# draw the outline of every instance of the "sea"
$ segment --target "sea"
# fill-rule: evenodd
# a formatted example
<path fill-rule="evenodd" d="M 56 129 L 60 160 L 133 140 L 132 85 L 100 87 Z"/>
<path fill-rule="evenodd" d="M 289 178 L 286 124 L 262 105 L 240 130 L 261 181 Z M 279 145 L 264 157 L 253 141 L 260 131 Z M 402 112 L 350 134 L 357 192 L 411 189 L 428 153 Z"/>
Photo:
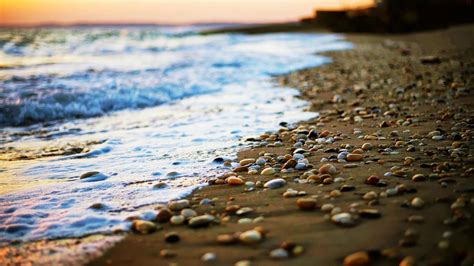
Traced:
<path fill-rule="evenodd" d="M 89 25 L 62 27 L 0 28 L 0 243 L 78 237 L 99 233 L 129 230 L 130 224 L 126 217 L 137 216 L 151 220 L 155 214 L 151 205 L 183 197 L 206 184 L 206 179 L 227 171 L 221 160 L 235 159 L 237 151 L 250 145 L 243 138 L 278 129 L 281 123 L 291 124 L 314 117 L 316 113 L 304 112 L 307 102 L 297 98 L 298 90 L 281 87 L 275 82 L 275 76 L 328 63 L 331 59 L 317 54 L 326 51 L 350 49 L 352 45 L 338 35 L 311 33 L 283 33 L 254 35 L 234 34 L 203 35 L 198 33 L 218 25 L 163 26 L 151 25 L 94 26 Z M 93 171 L 101 172 L 94 178 L 81 179 L 80 175 Z"/>

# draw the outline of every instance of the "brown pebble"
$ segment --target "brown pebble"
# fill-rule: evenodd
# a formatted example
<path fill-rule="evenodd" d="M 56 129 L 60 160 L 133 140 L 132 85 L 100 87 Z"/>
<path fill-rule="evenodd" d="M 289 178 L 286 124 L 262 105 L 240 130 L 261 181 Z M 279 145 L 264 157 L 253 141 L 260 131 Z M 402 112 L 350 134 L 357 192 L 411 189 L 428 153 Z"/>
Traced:
<path fill-rule="evenodd" d="M 325 164 L 319 168 L 319 173 L 322 174 L 328 174 L 333 175 L 337 173 L 337 169 L 334 165 L 330 164 Z"/>
<path fill-rule="evenodd" d="M 360 251 L 347 256 L 344 259 L 343 265 L 346 266 L 364 266 L 369 265 L 370 261 L 370 259 L 368 253 L 364 251 Z"/>
<path fill-rule="evenodd" d="M 352 154 L 348 154 L 346 158 L 347 161 L 351 162 L 355 161 L 359 161 L 363 160 L 363 156 L 362 154 L 358 154 L 350 153 Z"/>
<path fill-rule="evenodd" d="M 312 198 L 301 198 L 297 200 L 296 203 L 299 209 L 306 211 L 312 210 L 316 209 L 317 203 L 316 199 Z"/>
<path fill-rule="evenodd" d="M 155 220 L 160 223 L 167 223 L 170 219 L 172 216 L 172 214 L 170 210 L 166 208 L 165 208 L 158 210 Z"/>
<path fill-rule="evenodd" d="M 241 179 L 242 178 L 232 176 L 227 179 L 227 183 L 232 186 L 241 185 L 245 182 Z"/>

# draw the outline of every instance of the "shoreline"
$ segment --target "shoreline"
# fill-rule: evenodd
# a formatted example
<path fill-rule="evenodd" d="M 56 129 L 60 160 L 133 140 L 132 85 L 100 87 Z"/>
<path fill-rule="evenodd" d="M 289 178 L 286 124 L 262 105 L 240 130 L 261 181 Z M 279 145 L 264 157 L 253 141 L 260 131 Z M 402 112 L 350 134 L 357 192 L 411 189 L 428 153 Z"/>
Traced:
<path fill-rule="evenodd" d="M 208 227 L 196 229 L 183 225 L 171 225 L 167 222 L 155 224 L 157 232 L 145 235 L 129 233 L 126 238 L 89 265 L 159 264 L 202 265 L 201 256 L 208 252 L 215 253 L 217 260 L 207 262 L 212 265 L 232 265 L 237 262 L 249 260 L 254 265 L 315 265 L 340 265 L 348 254 L 360 251 L 356 258 L 362 261 L 369 260 L 376 265 L 399 265 L 409 255 L 422 262 L 437 265 L 456 265 L 448 262 L 473 261 L 474 241 L 468 237 L 473 231 L 473 172 L 472 134 L 468 126 L 472 124 L 472 77 L 461 71 L 461 67 L 473 67 L 473 48 L 466 41 L 473 32 L 473 26 L 462 26 L 452 30 L 396 36 L 382 36 L 347 35 L 347 39 L 356 45 L 352 50 L 322 53 L 331 57 L 333 62 L 319 67 L 302 70 L 277 78 L 282 85 L 299 89 L 302 99 L 309 101 L 311 110 L 320 112 L 321 118 L 298 123 L 299 129 L 281 130 L 275 134 L 262 134 L 273 145 L 240 151 L 237 160 L 266 157 L 266 167 L 280 169 L 286 162 L 276 157 L 295 152 L 294 144 L 298 134 L 308 136 L 314 128 L 319 135 L 307 137 L 302 152 L 308 160 L 304 170 L 269 175 L 247 174 L 248 168 L 233 167 L 242 181 L 254 183 L 231 186 L 225 182 L 242 182 L 236 179 L 217 178 L 210 182 L 215 184 L 198 189 L 185 199 L 189 200 L 191 208 L 200 215 L 209 214 L 215 217 Z M 251 244 L 234 239 L 235 233 L 255 229 L 264 238 Z M 357 151 L 354 162 L 331 162 L 331 158 L 337 157 L 343 148 L 342 143 L 351 152 Z M 323 165 L 322 158 L 326 158 L 337 168 L 337 173 L 324 176 L 316 171 Z M 286 181 L 281 188 L 272 189 L 261 188 L 266 181 L 282 177 Z M 338 212 L 350 214 L 347 226 L 330 222 Z M 454 108 L 446 118 L 433 111 L 439 104 Z M 230 233 L 232 240 L 228 245 L 219 244 L 215 237 Z M 447 35 L 460 45 L 445 44 L 440 47 L 432 40 L 446 40 Z M 299 210 L 296 203 L 301 197 L 309 207 L 307 211 Z M 445 147 L 453 146 L 461 151 L 454 154 L 446 149 L 436 152 L 438 146 Z M 435 84 L 446 74 L 454 79 L 448 84 Z M 456 106 L 465 106 L 458 118 L 451 114 Z M 424 204 L 420 208 L 412 206 L 412 198 L 420 198 Z M 458 216 L 453 223 L 458 227 L 443 224 L 443 220 Z M 368 176 L 377 176 L 379 183 L 366 184 Z M 318 143 L 317 138 L 332 138 L 334 143 Z M 436 140 L 427 137 L 432 131 L 440 131 L 431 137 L 445 136 Z M 445 102 L 427 106 L 431 101 L 445 98 Z M 449 119 L 456 121 L 460 126 L 453 130 Z M 281 258 L 268 258 L 274 249 Z M 373 95 L 384 95 L 374 102 L 369 100 Z M 176 239 L 177 234 L 180 240 L 176 243 L 168 243 L 164 240 Z M 371 143 L 372 149 L 361 149 L 364 143 Z M 410 179 L 417 174 L 424 175 L 415 182 Z M 460 134 L 460 140 L 450 135 L 453 131 Z M 395 189 L 394 195 L 386 196 L 390 188 Z M 410 145 L 415 146 L 415 151 L 406 152 Z M 301 192 L 291 192 L 283 196 L 288 188 Z M 424 101 L 414 107 L 411 101 Z M 234 212 L 246 208 L 241 216 Z M 149 206 L 158 210 L 167 206 Z M 461 207 L 451 208 L 457 201 Z M 407 219 L 422 215 L 424 223 L 419 218 Z M 274 145 L 276 139 L 283 145 Z M 384 176 L 389 171 L 393 176 Z M 386 67 L 386 62 L 394 64 Z"/>

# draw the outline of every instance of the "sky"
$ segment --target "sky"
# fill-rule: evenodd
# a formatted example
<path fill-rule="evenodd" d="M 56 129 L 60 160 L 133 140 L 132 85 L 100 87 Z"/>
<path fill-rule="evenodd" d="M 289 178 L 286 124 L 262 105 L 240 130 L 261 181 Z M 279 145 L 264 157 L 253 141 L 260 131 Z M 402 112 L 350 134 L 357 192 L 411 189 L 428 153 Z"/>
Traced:
<path fill-rule="evenodd" d="M 304 16 L 309 16 L 315 8 L 324 9 L 337 9 L 345 7 L 369 6 L 374 0 L 0 0 L 0 24 L 6 25 L 11 24 L 33 24 L 56 23 L 64 24 L 81 23 L 164 23 L 178 24 L 202 22 L 273 22 L 294 21 Z"/>

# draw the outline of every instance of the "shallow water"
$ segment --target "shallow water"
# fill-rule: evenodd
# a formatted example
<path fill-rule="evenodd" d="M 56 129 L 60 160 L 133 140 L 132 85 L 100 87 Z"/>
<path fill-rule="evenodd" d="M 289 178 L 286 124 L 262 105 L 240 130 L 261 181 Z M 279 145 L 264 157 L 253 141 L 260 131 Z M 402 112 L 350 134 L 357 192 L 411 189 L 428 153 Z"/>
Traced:
<path fill-rule="evenodd" d="M 270 76 L 327 63 L 330 59 L 313 54 L 317 52 L 351 48 L 340 36 L 327 34 L 272 34 L 249 36 L 235 35 L 196 36 L 194 27 L 83 27 L 79 28 L 24 29 L 18 30 L 6 29 L 0 30 L 0 123 L 3 127 L 0 133 L 0 241 L 68 237 L 128 228 L 125 218 L 134 214 L 151 218 L 153 211 L 141 212 L 139 207 L 184 196 L 200 185 L 206 177 L 222 171 L 223 166 L 212 161 L 217 157 L 231 157 L 242 146 L 241 137 L 276 129 L 282 121 L 291 123 L 309 118 L 317 114 L 302 112 L 306 103 L 295 98 L 297 92 L 293 89 L 277 88 Z M 97 179 L 79 179 L 80 175 L 89 171 L 99 171 L 104 175 Z M 101 203 L 106 206 L 99 210 L 89 208 L 93 203 Z M 153 186 L 163 181 L 168 186 L 158 189 Z"/>

